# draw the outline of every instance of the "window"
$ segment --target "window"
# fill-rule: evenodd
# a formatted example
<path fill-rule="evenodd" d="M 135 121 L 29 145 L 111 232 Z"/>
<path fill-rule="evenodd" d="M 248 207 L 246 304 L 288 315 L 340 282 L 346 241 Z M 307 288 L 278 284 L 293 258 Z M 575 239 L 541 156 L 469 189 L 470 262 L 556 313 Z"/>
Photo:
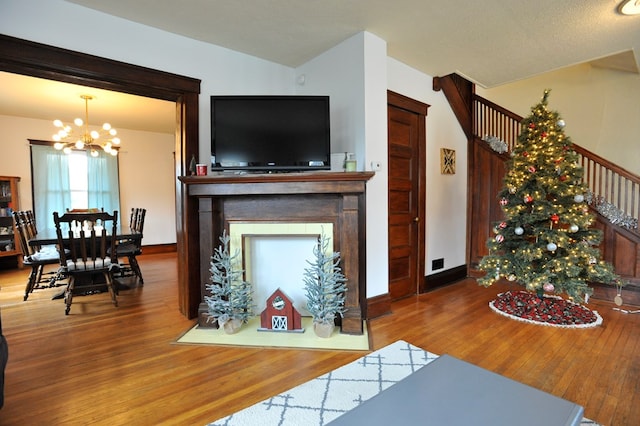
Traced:
<path fill-rule="evenodd" d="M 74 151 L 68 155 L 69 177 L 70 186 L 69 186 L 71 199 L 70 204 L 70 209 L 83 208 L 89 208 L 88 199 L 88 189 L 87 156 L 84 151 Z"/>
<path fill-rule="evenodd" d="M 31 145 L 31 150 L 34 212 L 40 227 L 45 228 L 53 226 L 52 220 L 53 212 L 64 213 L 67 209 L 76 208 L 101 208 L 108 212 L 120 209 L 118 171 L 118 158 L 110 155 L 101 155 L 96 158 L 92 157 L 85 151 L 74 151 L 68 155 L 47 145 Z"/>

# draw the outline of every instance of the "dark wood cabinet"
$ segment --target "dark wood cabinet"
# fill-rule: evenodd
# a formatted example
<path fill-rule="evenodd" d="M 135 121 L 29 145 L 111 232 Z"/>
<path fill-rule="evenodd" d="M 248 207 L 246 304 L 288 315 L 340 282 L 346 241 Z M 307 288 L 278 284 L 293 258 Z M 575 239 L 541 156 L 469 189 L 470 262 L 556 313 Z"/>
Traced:
<path fill-rule="evenodd" d="M 12 212 L 19 209 L 19 200 L 18 183 L 21 177 L 0 176 L 0 261 L 3 265 L 16 266 L 22 267 L 22 254 L 19 243 L 19 238 L 13 220 Z"/>

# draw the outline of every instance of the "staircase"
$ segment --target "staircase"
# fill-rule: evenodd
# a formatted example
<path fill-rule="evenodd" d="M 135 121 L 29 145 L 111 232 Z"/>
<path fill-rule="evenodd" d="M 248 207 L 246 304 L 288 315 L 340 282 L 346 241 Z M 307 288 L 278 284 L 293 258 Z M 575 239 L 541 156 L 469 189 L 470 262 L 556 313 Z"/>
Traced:
<path fill-rule="evenodd" d="M 468 139 L 469 194 L 468 211 L 475 214 L 467 214 L 469 234 L 467 252 L 468 275 L 480 276 L 477 266 L 482 257 L 488 253 L 485 244 L 490 235 L 493 224 L 502 219 L 502 212 L 497 202 L 497 194 L 502 188 L 502 179 L 506 172 L 506 162 L 521 130 L 521 117 L 492 102 L 477 95 L 473 84 L 455 73 L 442 77 L 434 77 L 433 90 L 442 90 L 450 104 Z M 637 226 L 640 215 L 640 177 L 575 144 L 573 149 L 578 153 L 584 172 L 584 180 L 590 191 L 587 200 L 596 217 L 595 227 L 603 231 L 603 239 L 600 245 L 603 260 L 611 263 L 618 274 L 629 283 L 623 291 L 623 302 L 640 305 L 640 231 Z M 613 286 L 594 284 L 594 297 L 612 300 L 617 291 Z M 496 152 L 495 146 L 506 147 L 506 152 Z"/>

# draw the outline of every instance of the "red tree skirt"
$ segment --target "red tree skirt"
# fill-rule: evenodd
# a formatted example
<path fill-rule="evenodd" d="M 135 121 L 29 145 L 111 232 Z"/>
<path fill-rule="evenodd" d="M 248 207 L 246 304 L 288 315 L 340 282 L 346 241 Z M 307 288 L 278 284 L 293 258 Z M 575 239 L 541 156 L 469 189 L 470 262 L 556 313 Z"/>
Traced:
<path fill-rule="evenodd" d="M 495 312 L 513 319 L 530 323 L 550 326 L 579 328 L 594 327 L 602 324 L 602 318 L 598 313 L 583 306 L 553 295 L 545 295 L 540 299 L 536 294 L 524 291 L 509 291 L 501 294 L 488 304 Z"/>

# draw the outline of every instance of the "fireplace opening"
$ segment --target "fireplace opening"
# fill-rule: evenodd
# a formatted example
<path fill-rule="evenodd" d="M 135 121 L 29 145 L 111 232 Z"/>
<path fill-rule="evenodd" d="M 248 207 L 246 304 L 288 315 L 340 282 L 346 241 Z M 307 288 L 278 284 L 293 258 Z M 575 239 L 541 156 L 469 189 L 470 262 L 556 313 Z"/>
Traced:
<path fill-rule="evenodd" d="M 230 241 L 230 252 L 240 254 L 236 260 L 238 268 L 244 270 L 244 279 L 251 283 L 254 291 L 253 295 L 255 307 L 254 314 L 258 315 L 266 308 L 266 300 L 279 288 L 288 296 L 297 310 L 304 316 L 311 316 L 306 308 L 306 298 L 303 279 L 304 271 L 309 265 L 307 261 L 313 261 L 313 250 L 317 243 L 320 235 L 324 233 L 330 238 L 329 248 L 333 249 L 333 224 L 329 223 L 231 223 L 229 227 Z"/>

